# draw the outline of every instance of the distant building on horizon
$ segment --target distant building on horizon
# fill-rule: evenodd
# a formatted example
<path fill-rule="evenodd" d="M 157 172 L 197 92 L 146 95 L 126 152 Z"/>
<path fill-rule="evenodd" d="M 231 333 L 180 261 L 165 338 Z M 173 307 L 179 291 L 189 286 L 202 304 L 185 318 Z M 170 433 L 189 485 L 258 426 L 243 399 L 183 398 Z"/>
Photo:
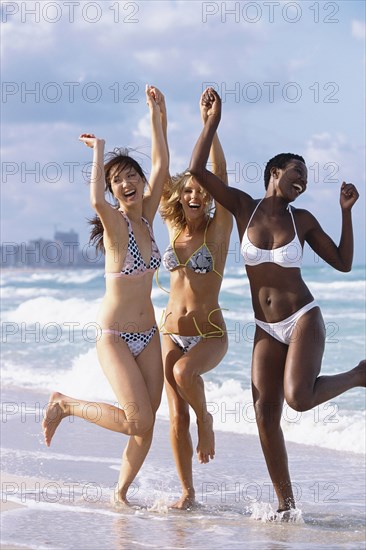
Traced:
<path fill-rule="evenodd" d="M 73 229 L 67 232 L 61 231 L 55 231 L 54 237 L 53 241 L 42 238 L 31 240 L 27 242 L 17 243 L 12 242 L 2 243 L 0 247 L 1 256 L 0 261 L 1 267 L 10 268 L 46 268 L 50 269 L 57 268 L 72 268 L 81 267 L 85 268 L 104 267 L 104 258 L 103 254 L 97 252 L 95 246 L 88 244 L 80 248 L 79 236 Z"/>

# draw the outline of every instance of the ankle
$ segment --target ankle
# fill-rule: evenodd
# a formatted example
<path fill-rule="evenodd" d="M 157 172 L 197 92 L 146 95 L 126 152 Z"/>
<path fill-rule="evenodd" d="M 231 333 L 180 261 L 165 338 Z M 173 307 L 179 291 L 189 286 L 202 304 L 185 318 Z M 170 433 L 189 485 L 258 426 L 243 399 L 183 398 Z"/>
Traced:
<path fill-rule="evenodd" d="M 185 498 L 195 499 L 195 489 L 192 487 L 186 487 L 182 489 L 182 496 Z"/>
<path fill-rule="evenodd" d="M 71 410 L 70 403 L 65 399 L 63 398 L 58 401 L 58 404 L 61 409 L 63 416 L 67 416 L 71 415 Z"/>
<path fill-rule="evenodd" d="M 114 494 L 116 499 L 119 500 L 126 500 L 127 498 L 127 494 L 129 487 L 129 485 L 121 485 L 117 484 L 114 490 Z"/>

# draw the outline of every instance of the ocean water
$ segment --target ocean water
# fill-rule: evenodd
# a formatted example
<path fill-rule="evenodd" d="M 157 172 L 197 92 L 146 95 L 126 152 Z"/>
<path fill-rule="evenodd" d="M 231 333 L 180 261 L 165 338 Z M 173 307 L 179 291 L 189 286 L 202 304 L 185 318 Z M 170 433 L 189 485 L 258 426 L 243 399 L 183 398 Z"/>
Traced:
<path fill-rule="evenodd" d="M 298 509 L 288 524 L 274 519 L 276 502 L 259 443 L 250 392 L 250 362 L 254 328 L 248 283 L 243 270 L 228 269 L 225 274 L 220 300 L 229 333 L 229 351 L 220 365 L 205 376 L 207 401 L 214 418 L 216 434 L 216 458 L 207 465 L 194 464 L 195 487 L 200 509 L 183 513 L 170 510 L 168 505 L 180 496 L 180 488 L 169 443 L 168 410 L 165 394 L 158 415 L 152 448 L 129 493 L 132 508 L 119 512 L 109 502 L 118 474 L 121 455 L 126 442 L 125 436 L 103 430 L 84 420 L 70 418 L 61 422 L 50 448 L 44 446 L 40 425 L 50 391 L 55 389 L 78 398 L 116 402 L 99 366 L 95 351 L 97 311 L 104 291 L 103 270 L 3 271 L 1 283 L 2 309 L 2 502 L 20 506 L 2 514 L 2 544 L 34 549 L 50 548 L 60 550 L 78 547 L 86 550 L 146 548 L 219 549 L 281 549 L 302 550 L 324 548 L 365 549 L 365 389 L 355 389 L 306 413 L 298 413 L 285 405 L 282 422 L 288 448 L 290 467 Z M 365 268 L 356 266 L 349 274 L 338 273 L 326 267 L 303 268 L 304 278 L 321 306 L 327 329 L 327 341 L 322 373 L 331 374 L 353 367 L 365 356 Z M 153 300 L 158 322 L 167 302 L 167 295 L 154 285 Z M 158 277 L 163 287 L 168 288 L 168 275 L 162 271 Z M 192 438 L 195 446 L 197 432 L 192 421 Z"/>
<path fill-rule="evenodd" d="M 3 271 L 1 283 L 2 310 L 2 383 L 6 386 L 13 386 L 47 392 L 54 389 L 85 399 L 100 399 L 114 402 L 114 396 L 99 367 L 95 350 L 95 342 L 98 335 L 95 319 L 104 290 L 103 270 Z M 250 369 L 254 327 L 248 282 L 243 269 L 230 268 L 225 272 L 220 299 L 229 335 L 229 351 L 220 365 L 205 376 L 207 399 L 217 429 L 242 434 L 257 434 L 250 388 Z M 303 269 L 304 278 L 322 310 L 327 330 L 326 347 L 322 370 L 322 374 L 334 374 L 355 366 L 365 355 L 365 268 L 361 265 L 345 275 L 327 267 L 312 267 Z M 365 438 L 359 435 L 364 433 L 365 417 L 365 394 L 363 389 L 355 389 L 306 413 L 297 413 L 285 405 L 282 424 L 287 441 L 339 450 L 351 450 L 356 453 L 365 453 Z M 153 301 L 158 322 L 161 318 L 168 296 L 155 285 L 153 289 Z M 168 420 L 167 403 L 164 397 L 158 415 Z M 162 270 L 158 278 L 164 288 L 169 288 L 168 275 Z"/>

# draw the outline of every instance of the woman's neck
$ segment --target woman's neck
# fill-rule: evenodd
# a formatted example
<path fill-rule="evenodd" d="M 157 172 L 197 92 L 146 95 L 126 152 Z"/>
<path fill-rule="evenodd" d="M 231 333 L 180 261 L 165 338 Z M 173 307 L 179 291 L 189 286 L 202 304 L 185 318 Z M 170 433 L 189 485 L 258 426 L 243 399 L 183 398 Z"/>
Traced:
<path fill-rule="evenodd" d="M 136 224 L 140 224 L 142 221 L 142 204 L 130 205 L 127 206 L 120 203 L 120 205 L 119 209 L 123 211 L 129 219 L 130 221 L 135 223 Z"/>
<path fill-rule="evenodd" d="M 189 237 L 196 233 L 201 231 L 205 229 L 207 225 L 208 218 L 205 216 L 196 220 L 191 220 L 187 219 L 185 220 L 185 224 L 182 228 L 182 232 L 185 236 Z"/>
<path fill-rule="evenodd" d="M 261 202 L 263 206 L 266 210 L 268 214 L 272 216 L 284 214 L 288 209 L 289 203 L 283 197 L 271 192 L 267 192 Z"/>

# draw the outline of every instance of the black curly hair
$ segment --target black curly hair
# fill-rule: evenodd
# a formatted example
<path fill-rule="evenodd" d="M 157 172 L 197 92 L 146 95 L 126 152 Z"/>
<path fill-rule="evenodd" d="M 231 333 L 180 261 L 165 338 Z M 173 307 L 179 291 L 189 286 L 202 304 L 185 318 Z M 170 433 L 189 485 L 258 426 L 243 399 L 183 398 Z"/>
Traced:
<path fill-rule="evenodd" d="M 268 161 L 265 168 L 264 175 L 264 179 L 265 189 L 267 189 L 269 184 L 270 178 L 270 173 L 271 169 L 275 167 L 280 169 L 284 169 L 290 162 L 294 160 L 298 160 L 306 164 L 304 158 L 299 155 L 291 153 L 282 153 L 275 156 Z"/>

